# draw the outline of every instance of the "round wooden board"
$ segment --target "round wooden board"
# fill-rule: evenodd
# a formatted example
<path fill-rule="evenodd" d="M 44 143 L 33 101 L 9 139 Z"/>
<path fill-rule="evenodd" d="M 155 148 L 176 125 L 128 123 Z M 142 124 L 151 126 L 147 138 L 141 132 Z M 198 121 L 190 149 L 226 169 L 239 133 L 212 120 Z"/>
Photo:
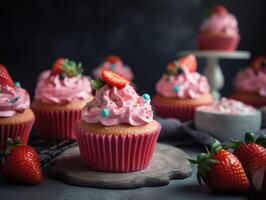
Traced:
<path fill-rule="evenodd" d="M 113 173 L 97 171 L 91 169 L 83 165 L 82 161 L 81 161 L 78 147 L 74 147 L 66 151 L 55 159 L 51 169 L 51 176 L 54 178 L 59 179 L 69 184 L 88 187 L 106 188 L 115 189 L 126 189 L 142 187 L 150 187 L 167 185 L 173 179 L 183 179 L 189 177 L 192 173 L 191 166 L 187 159 L 188 157 L 184 152 L 177 148 L 167 145 L 158 143 L 152 160 L 149 166 L 145 169 L 140 171 L 128 173 Z"/>

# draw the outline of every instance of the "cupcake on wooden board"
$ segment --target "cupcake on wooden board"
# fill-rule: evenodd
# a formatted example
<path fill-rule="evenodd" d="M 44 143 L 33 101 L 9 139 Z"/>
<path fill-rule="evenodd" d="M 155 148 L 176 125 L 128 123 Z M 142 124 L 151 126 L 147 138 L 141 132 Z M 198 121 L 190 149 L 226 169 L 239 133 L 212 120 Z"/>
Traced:
<path fill-rule="evenodd" d="M 237 47 L 239 43 L 240 39 L 238 24 L 236 17 L 228 12 L 228 10 L 223 6 L 221 5 L 213 7 L 211 15 L 208 18 L 204 20 L 200 27 L 199 33 L 197 37 L 198 48 L 202 50 L 211 50 L 230 51 L 234 51 Z"/>
<path fill-rule="evenodd" d="M 80 119 L 82 109 L 87 103 L 93 99 L 92 90 L 90 80 L 87 76 L 82 76 L 83 70 L 81 64 L 65 58 L 58 58 L 50 70 L 47 70 L 41 73 L 38 78 L 34 101 L 32 107 L 36 115 L 36 127 L 40 136 L 49 139 L 61 140 L 68 139 L 77 139 L 74 130 L 74 125 L 76 121 Z"/>
<path fill-rule="evenodd" d="M 158 116 L 166 118 L 171 117 L 177 118 L 183 122 L 193 120 L 196 107 L 207 104 L 211 103 L 213 99 L 210 93 L 210 87 L 207 78 L 196 72 L 197 64 L 195 56 L 193 54 L 183 57 L 176 61 L 167 65 L 167 71 L 157 83 L 156 88 L 157 93 L 153 99 L 153 105 Z"/>
<path fill-rule="evenodd" d="M 235 90 L 231 97 L 232 98 L 241 101 L 245 103 L 259 108 L 259 107 L 266 106 L 266 56 L 258 56 L 251 62 L 251 66 L 245 69 L 238 72 L 235 79 L 234 84 Z"/>
<path fill-rule="evenodd" d="M 134 75 L 131 69 L 128 65 L 125 65 L 122 59 L 118 56 L 113 55 L 109 55 L 105 58 L 104 62 L 100 64 L 97 68 L 92 71 L 94 77 L 97 78 L 101 77 L 101 73 L 102 69 L 108 69 L 113 71 L 121 75 L 131 81 L 134 79 Z"/>
<path fill-rule="evenodd" d="M 7 70 L 3 65 L 0 65 L 0 136 L 1 134 L 0 141 L 0 151 L 5 150 L 6 146 L 7 138 L 11 138 L 15 141 L 19 136 L 22 143 L 27 145 L 28 140 L 35 118 L 34 114 L 30 108 L 30 98 L 28 92 L 22 88 L 21 88 L 19 83 L 14 83 Z"/>
<path fill-rule="evenodd" d="M 91 168 L 102 171 L 117 172 L 129 172 L 141 170 L 147 167 L 151 159 L 154 152 L 158 136 L 160 132 L 161 126 L 157 121 L 153 120 L 153 113 L 150 102 L 150 97 L 148 94 L 138 95 L 127 79 L 116 73 L 107 69 L 103 69 L 101 78 L 91 82 L 96 91 L 95 98 L 82 110 L 82 118 L 76 125 L 76 129 L 81 157 L 84 163 Z"/>

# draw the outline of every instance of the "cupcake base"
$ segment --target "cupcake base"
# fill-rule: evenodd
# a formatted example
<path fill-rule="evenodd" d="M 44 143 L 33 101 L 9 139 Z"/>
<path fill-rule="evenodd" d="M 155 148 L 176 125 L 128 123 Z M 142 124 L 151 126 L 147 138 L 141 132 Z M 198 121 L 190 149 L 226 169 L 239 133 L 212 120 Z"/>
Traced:
<path fill-rule="evenodd" d="M 207 34 L 203 33 L 198 35 L 197 40 L 198 48 L 201 50 L 207 50 L 230 51 L 234 51 L 237 47 L 239 43 L 240 39 L 239 35 L 233 36 L 228 35 L 224 34 Z"/>
<path fill-rule="evenodd" d="M 105 127 L 100 124 L 88 124 L 83 121 L 77 122 L 76 129 L 81 157 L 84 163 L 91 168 L 102 171 L 115 172 L 129 172 L 138 171 L 146 168 L 150 161 L 154 152 L 158 136 L 160 132 L 161 126 L 158 122 L 154 121 L 150 122 L 150 123 L 140 127 L 134 127 L 127 125 L 120 125 L 109 127 Z"/>
<path fill-rule="evenodd" d="M 212 96 L 209 94 L 205 95 L 199 99 L 188 99 L 168 98 L 163 96 L 159 94 L 157 94 L 153 99 L 152 103 L 156 112 L 156 113 L 159 117 L 168 118 L 170 117 L 179 119 L 182 122 L 186 122 L 194 119 L 195 111 L 198 106 L 210 104 L 212 101 Z"/>
<path fill-rule="evenodd" d="M 0 151 L 5 151 L 6 147 L 7 138 L 11 138 L 15 140 L 19 137 L 20 137 L 22 144 L 27 144 L 31 131 L 32 127 L 34 123 L 35 119 L 33 112 L 29 109 L 28 109 L 23 113 L 18 113 L 15 115 L 11 117 L 4 118 L 0 118 Z"/>

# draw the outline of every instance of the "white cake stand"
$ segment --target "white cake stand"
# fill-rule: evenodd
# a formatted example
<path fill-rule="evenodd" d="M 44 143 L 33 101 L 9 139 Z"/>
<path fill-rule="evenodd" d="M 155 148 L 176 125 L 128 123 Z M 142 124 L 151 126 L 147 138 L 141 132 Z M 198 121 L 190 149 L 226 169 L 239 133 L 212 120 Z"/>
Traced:
<path fill-rule="evenodd" d="M 219 63 L 219 59 L 249 59 L 250 57 L 250 52 L 246 51 L 235 51 L 231 52 L 225 51 L 201 51 L 197 50 L 193 51 L 181 51 L 178 56 L 182 56 L 187 55 L 193 53 L 196 57 L 201 58 L 206 58 L 206 66 L 203 72 L 203 74 L 207 77 L 211 87 L 211 92 L 214 98 L 215 99 L 219 99 L 220 95 L 219 90 L 223 89 L 224 83 L 224 76 L 220 67 Z"/>

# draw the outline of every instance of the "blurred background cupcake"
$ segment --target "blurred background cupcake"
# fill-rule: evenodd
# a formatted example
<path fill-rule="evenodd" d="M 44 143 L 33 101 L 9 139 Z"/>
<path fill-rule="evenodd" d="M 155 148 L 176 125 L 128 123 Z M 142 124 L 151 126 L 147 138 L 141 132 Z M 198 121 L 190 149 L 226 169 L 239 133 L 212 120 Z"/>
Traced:
<path fill-rule="evenodd" d="M 131 69 L 128 65 L 125 65 L 123 61 L 119 56 L 113 55 L 110 55 L 106 56 L 103 62 L 95 69 L 94 69 L 92 73 L 95 79 L 96 78 L 101 77 L 101 73 L 102 69 L 108 69 L 113 71 L 121 75 L 131 81 L 135 78 L 134 77 L 133 73 Z"/>
<path fill-rule="evenodd" d="M 91 168 L 104 171 L 115 172 L 129 172 L 141 170 L 147 167 L 152 157 L 160 131 L 161 126 L 157 121 L 153 120 L 153 113 L 150 102 L 150 97 L 147 93 L 139 96 L 128 80 L 116 73 L 107 69 L 103 69 L 101 78 L 92 82 L 96 92 L 94 100 L 87 104 L 82 113 L 82 119 L 77 124 L 76 128 L 81 157 L 84 163 Z"/>
<path fill-rule="evenodd" d="M 196 72 L 197 66 L 197 62 L 195 56 L 191 54 L 176 61 L 167 65 L 167 71 L 157 83 L 156 88 L 157 93 L 153 99 L 153 105 L 155 109 L 157 115 L 164 118 L 171 117 L 177 118 L 183 122 L 193 120 L 194 116 L 195 108 L 201 105 L 210 104 L 213 99 L 210 93 L 210 87 L 207 78 Z"/>
<path fill-rule="evenodd" d="M 220 5 L 219 5 L 212 8 L 210 16 L 207 17 L 200 26 L 199 31 L 197 38 L 197 40 L 198 48 L 202 50 L 215 50 L 228 51 L 232 51 L 236 49 L 240 40 L 239 30 L 238 27 L 238 23 L 236 17 L 228 12 L 228 11 L 224 6 Z"/>
<path fill-rule="evenodd" d="M 46 70 L 39 75 L 35 92 L 34 102 L 32 103 L 32 107 L 36 115 L 36 127 L 40 136 L 50 139 L 62 140 L 65 139 L 77 139 L 73 129 L 75 122 L 80 119 L 82 109 L 87 103 L 93 99 L 92 90 L 90 80 L 87 76 L 82 76 L 83 70 L 81 64 L 65 58 L 58 58 L 55 62 L 50 70 Z"/>
<path fill-rule="evenodd" d="M 0 151 L 5 150 L 6 146 L 7 138 L 12 138 L 14 142 L 18 137 L 20 137 L 22 144 L 27 144 L 28 140 L 33 124 L 35 120 L 35 116 L 30 108 L 30 98 L 28 92 L 22 88 L 18 82 L 14 83 L 7 70 L 4 66 L 0 64 Z"/>
<path fill-rule="evenodd" d="M 235 90 L 232 95 L 231 97 L 237 100 L 241 101 L 245 103 L 253 106 L 258 107 L 266 106 L 266 57 L 265 55 L 263 56 L 259 56 L 253 59 L 249 67 L 245 69 L 238 72 L 235 78 L 234 84 Z"/>

